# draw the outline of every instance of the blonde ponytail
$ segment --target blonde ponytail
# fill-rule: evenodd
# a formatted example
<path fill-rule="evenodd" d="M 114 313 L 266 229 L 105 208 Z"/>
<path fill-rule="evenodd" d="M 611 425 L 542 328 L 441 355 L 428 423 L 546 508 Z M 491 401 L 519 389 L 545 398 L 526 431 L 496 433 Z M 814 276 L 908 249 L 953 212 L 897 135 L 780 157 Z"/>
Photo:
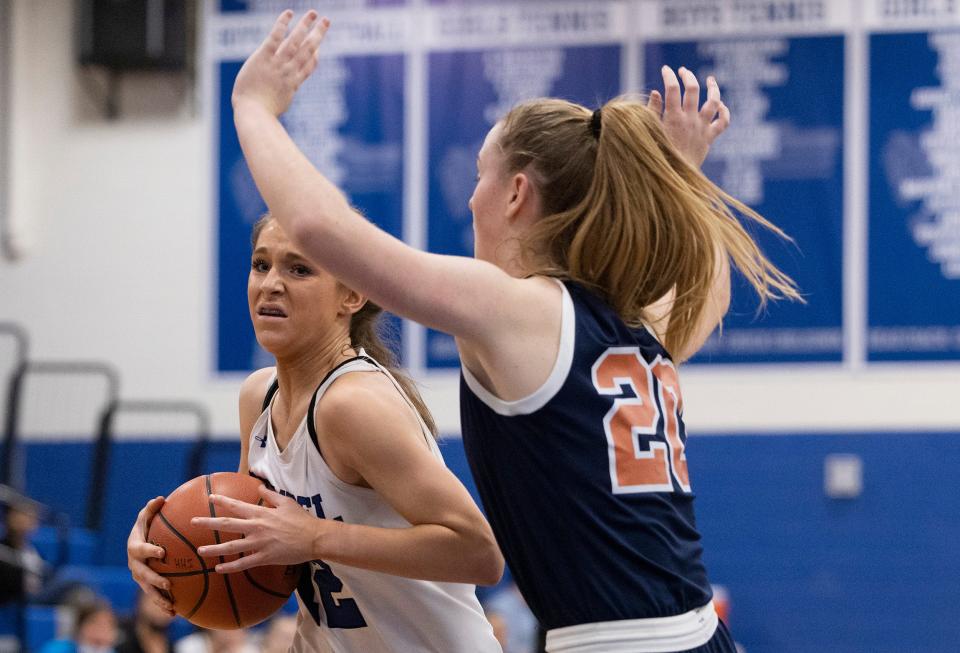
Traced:
<path fill-rule="evenodd" d="M 618 98 L 607 103 L 598 114 L 571 102 L 549 99 L 520 104 L 505 117 L 499 143 L 511 172 L 527 169 L 540 192 L 546 214 L 526 237 L 525 248 L 531 272 L 573 280 L 593 290 L 606 300 L 627 324 L 637 326 L 649 318 L 644 310 L 673 290 L 675 294 L 664 344 L 669 351 L 682 351 L 690 341 L 710 296 L 718 256 L 728 256 L 757 292 L 761 307 L 770 299 L 801 299 L 794 282 L 767 259 L 737 219 L 735 212 L 787 239 L 780 229 L 715 185 L 674 149 L 661 125 L 660 118 L 637 99 Z"/>

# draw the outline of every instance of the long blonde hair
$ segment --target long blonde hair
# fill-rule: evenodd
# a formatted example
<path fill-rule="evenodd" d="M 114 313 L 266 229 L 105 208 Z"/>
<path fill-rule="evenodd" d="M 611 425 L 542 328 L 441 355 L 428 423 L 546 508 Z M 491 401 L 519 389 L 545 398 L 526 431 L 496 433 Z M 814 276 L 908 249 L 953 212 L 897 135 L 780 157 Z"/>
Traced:
<path fill-rule="evenodd" d="M 368 299 L 361 309 L 352 315 L 349 327 L 350 347 L 357 350 L 362 347 L 366 353 L 390 372 L 414 407 L 433 436 L 437 438 L 438 432 L 434 418 L 419 392 L 414 381 L 398 367 L 397 358 L 393 350 L 386 341 L 391 340 L 383 319 L 384 310 Z M 251 243 L 255 249 L 260 233 L 273 218 L 271 214 L 266 213 L 252 226 Z"/>
<path fill-rule="evenodd" d="M 568 279 L 584 285 L 606 300 L 626 323 L 636 327 L 649 318 L 644 311 L 672 289 L 676 292 L 664 343 L 669 352 L 681 351 L 689 342 L 710 295 L 718 255 L 728 256 L 757 292 L 762 309 L 768 299 L 801 299 L 794 282 L 767 259 L 736 217 L 733 211 L 787 239 L 780 229 L 712 183 L 700 170 L 687 162 L 671 144 L 657 115 L 638 98 L 620 97 L 605 103 L 598 116 L 583 106 L 557 99 L 539 99 L 516 106 L 503 118 L 499 144 L 509 173 L 527 170 L 540 194 L 544 215 L 524 238 L 526 260 L 533 273 Z"/>

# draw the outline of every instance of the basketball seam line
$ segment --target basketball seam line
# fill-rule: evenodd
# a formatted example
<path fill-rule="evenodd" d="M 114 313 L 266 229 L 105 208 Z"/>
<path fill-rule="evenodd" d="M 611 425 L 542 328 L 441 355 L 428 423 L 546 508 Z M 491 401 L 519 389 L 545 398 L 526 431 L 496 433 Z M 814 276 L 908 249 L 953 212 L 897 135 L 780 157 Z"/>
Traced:
<path fill-rule="evenodd" d="M 238 628 L 242 627 L 239 613 L 228 574 L 222 574 L 232 611 Z M 208 497 L 208 503 L 211 517 L 215 518 L 217 516 L 214 504 L 209 500 L 209 496 L 212 492 L 211 475 L 205 475 L 205 481 Z M 217 545 L 221 544 L 220 534 L 218 529 L 214 529 L 214 535 Z M 224 555 L 219 555 L 220 563 L 225 563 Z"/>
<path fill-rule="evenodd" d="M 197 602 L 193 608 L 188 614 L 183 616 L 188 619 L 197 611 L 202 603 L 205 599 L 208 592 L 209 582 L 206 565 L 203 558 L 199 553 L 196 547 L 189 540 L 176 530 L 166 518 L 161 511 L 158 516 L 171 532 L 189 547 L 195 554 L 200 562 L 204 579 L 203 589 Z"/>
<path fill-rule="evenodd" d="M 261 591 L 279 598 L 287 599 L 289 596 L 272 590 L 259 584 L 249 572 L 249 570 L 243 570 L 244 575 L 250 584 Z M 259 498 L 256 505 L 261 507 L 264 503 L 263 498 Z M 240 557 L 244 557 L 244 553 L 239 553 Z"/>

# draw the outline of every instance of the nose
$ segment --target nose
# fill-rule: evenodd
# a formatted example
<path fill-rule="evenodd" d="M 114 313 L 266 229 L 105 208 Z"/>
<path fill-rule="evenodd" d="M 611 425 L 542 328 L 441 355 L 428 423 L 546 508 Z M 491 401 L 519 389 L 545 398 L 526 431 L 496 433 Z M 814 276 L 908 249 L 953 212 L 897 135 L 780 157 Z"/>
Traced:
<path fill-rule="evenodd" d="M 272 266 L 264 276 L 261 285 L 261 290 L 267 293 L 276 293 L 281 292 L 283 287 L 281 277 L 276 266 Z"/>

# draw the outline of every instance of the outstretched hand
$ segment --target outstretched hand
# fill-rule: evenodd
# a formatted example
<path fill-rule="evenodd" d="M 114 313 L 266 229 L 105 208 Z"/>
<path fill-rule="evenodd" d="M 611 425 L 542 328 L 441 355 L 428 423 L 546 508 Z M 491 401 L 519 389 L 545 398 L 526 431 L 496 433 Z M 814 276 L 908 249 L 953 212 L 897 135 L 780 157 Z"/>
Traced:
<path fill-rule="evenodd" d="M 200 547 L 197 553 L 206 558 L 221 556 L 243 554 L 241 558 L 230 562 L 217 564 L 216 571 L 220 573 L 231 573 L 262 565 L 286 565 L 302 563 L 319 557 L 315 545 L 321 537 L 336 527 L 334 522 L 317 518 L 307 512 L 294 500 L 261 486 L 260 493 L 266 505 L 258 506 L 213 493 L 209 498 L 215 507 L 229 510 L 235 517 L 196 517 L 191 520 L 193 525 L 242 535 L 242 537 L 220 544 Z"/>
<path fill-rule="evenodd" d="M 232 97 L 233 107 L 242 102 L 251 101 L 261 105 L 277 117 L 285 112 L 301 84 L 316 69 L 319 47 L 331 22 L 326 17 L 318 19 L 318 15 L 313 9 L 304 15 L 288 35 L 287 30 L 293 18 L 293 12 L 287 9 L 279 16 L 267 37 L 243 65 L 235 80 Z"/>
<path fill-rule="evenodd" d="M 702 107 L 699 106 L 700 87 L 695 75 L 684 67 L 678 69 L 684 90 L 681 98 L 680 80 L 669 66 L 663 66 L 661 70 L 664 84 L 664 95 L 655 90 L 650 93 L 647 106 L 662 118 L 664 130 L 676 149 L 693 165 L 699 167 L 703 162 L 714 140 L 728 127 L 730 120 L 730 111 L 721 100 L 719 87 L 714 77 L 707 77 L 707 97 Z"/>

